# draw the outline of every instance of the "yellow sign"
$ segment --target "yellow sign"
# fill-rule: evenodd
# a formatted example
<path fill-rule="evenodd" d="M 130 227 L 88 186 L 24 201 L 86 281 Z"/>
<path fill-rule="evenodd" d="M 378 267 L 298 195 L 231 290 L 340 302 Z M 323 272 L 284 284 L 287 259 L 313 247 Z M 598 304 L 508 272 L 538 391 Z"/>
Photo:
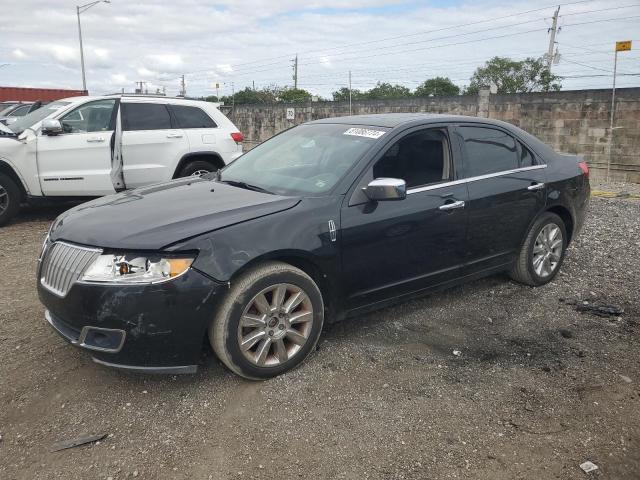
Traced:
<path fill-rule="evenodd" d="M 631 50 L 632 45 L 632 41 L 628 40 L 630 41 L 620 41 L 616 42 L 616 51 L 627 51 Z"/>

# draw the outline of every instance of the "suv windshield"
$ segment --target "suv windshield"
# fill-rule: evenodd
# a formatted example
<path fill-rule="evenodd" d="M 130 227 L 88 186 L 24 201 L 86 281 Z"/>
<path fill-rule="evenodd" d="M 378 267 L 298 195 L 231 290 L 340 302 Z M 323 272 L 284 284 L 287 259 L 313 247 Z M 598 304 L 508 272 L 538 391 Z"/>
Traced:
<path fill-rule="evenodd" d="M 70 104 L 70 102 L 52 102 L 22 117 L 10 125 L 8 126 L 14 133 L 19 134 L 36 123 L 47 117 L 53 113 Z"/>
<path fill-rule="evenodd" d="M 306 124 L 290 129 L 257 146 L 240 157 L 222 170 L 219 181 L 239 184 L 283 195 L 321 195 L 330 191 L 346 173 L 387 129 L 379 127 L 368 127 L 340 124 Z"/>

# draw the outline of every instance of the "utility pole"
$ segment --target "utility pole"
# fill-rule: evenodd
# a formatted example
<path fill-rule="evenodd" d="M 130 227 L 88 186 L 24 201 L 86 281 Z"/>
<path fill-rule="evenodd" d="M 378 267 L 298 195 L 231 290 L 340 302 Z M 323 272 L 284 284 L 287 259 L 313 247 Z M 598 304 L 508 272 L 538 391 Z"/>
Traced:
<path fill-rule="evenodd" d="M 186 97 L 186 86 L 185 81 L 185 77 L 184 73 L 181 77 L 181 95 L 182 97 Z"/>
<path fill-rule="evenodd" d="M 234 111 L 235 103 L 235 91 L 234 82 L 232 82 L 232 111 Z"/>
<path fill-rule="evenodd" d="M 294 59 L 292 59 L 293 65 L 293 71 L 294 89 L 297 89 L 298 79 L 298 56 L 297 53 Z"/>
<path fill-rule="evenodd" d="M 351 69 L 349 72 L 349 115 L 352 115 L 352 86 L 351 73 Z"/>
<path fill-rule="evenodd" d="M 255 82 L 253 79 L 252 84 L 252 88 L 254 92 L 255 90 Z"/>
<path fill-rule="evenodd" d="M 559 5 L 554 13 L 552 26 L 549 30 L 550 34 L 550 38 L 548 50 L 546 57 L 548 70 L 551 71 L 551 68 L 554 57 L 555 41 L 556 35 L 558 31 L 558 27 L 557 26 L 560 8 Z"/>

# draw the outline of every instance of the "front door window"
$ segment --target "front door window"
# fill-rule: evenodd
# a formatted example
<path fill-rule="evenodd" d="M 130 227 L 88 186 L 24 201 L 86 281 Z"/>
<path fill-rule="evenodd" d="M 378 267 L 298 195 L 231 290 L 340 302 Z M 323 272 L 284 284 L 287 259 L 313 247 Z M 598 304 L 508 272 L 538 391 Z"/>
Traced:
<path fill-rule="evenodd" d="M 80 106 L 60 118 L 64 133 L 79 133 L 100 132 L 113 130 L 112 123 L 113 112 L 116 101 L 115 99 L 106 99 L 87 103 Z"/>

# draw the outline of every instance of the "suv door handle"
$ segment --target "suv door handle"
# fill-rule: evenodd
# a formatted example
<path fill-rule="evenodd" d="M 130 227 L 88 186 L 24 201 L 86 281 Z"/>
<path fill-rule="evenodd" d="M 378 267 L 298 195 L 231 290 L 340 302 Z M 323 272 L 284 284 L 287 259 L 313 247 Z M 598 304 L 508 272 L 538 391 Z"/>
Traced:
<path fill-rule="evenodd" d="M 465 206 L 465 202 L 463 201 L 455 201 L 450 203 L 446 203 L 437 208 L 442 211 L 446 211 L 455 209 L 464 208 Z"/>
<path fill-rule="evenodd" d="M 546 184 L 542 183 L 536 183 L 527 187 L 527 190 L 531 191 L 540 190 L 544 188 Z"/>
<path fill-rule="evenodd" d="M 91 137 L 86 140 L 89 143 L 100 143 L 105 141 L 105 138 L 103 137 Z"/>
<path fill-rule="evenodd" d="M 179 133 L 170 133 L 165 136 L 168 138 L 182 138 L 183 136 L 183 134 Z"/>

